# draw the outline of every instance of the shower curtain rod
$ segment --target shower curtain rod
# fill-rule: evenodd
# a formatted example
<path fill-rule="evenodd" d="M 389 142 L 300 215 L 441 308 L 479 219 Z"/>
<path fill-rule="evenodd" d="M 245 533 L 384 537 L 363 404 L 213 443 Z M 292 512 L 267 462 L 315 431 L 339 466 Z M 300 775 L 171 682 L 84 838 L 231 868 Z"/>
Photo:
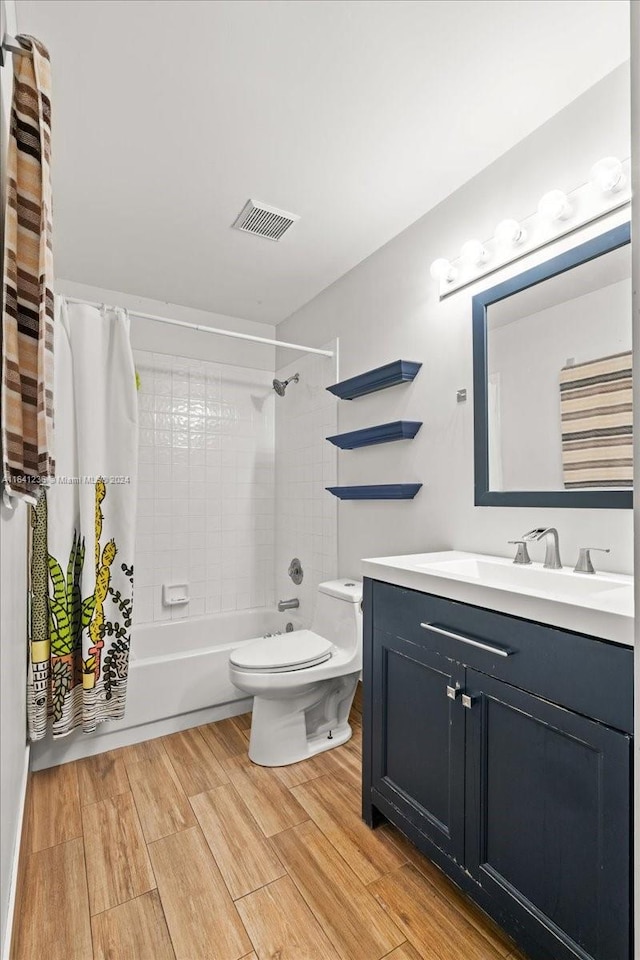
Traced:
<path fill-rule="evenodd" d="M 128 313 L 139 318 L 209 333 L 288 349 L 292 349 L 328 357 L 334 357 L 334 352 L 330 350 L 325 350 L 288 342 L 275 340 L 228 330 L 188 322 L 140 312 L 130 309 Z M 63 297 L 66 301 L 71 303 L 86 304 L 94 307 L 101 308 L 103 304 L 72 297 Z"/>

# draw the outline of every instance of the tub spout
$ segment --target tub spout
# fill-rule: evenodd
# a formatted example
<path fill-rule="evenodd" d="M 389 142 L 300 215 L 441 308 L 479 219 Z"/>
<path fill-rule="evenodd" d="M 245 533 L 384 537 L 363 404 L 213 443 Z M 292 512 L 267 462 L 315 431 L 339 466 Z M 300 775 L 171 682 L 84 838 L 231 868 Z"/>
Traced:
<path fill-rule="evenodd" d="M 289 600 L 280 600 L 277 605 L 279 612 L 283 612 L 290 609 L 295 609 L 299 607 L 299 598 L 294 598 Z"/>

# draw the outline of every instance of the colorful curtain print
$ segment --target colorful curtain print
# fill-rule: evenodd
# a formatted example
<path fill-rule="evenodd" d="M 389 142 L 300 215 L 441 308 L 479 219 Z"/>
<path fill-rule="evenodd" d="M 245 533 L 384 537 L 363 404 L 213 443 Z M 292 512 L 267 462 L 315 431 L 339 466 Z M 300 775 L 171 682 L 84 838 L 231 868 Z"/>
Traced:
<path fill-rule="evenodd" d="M 3 273 L 4 299 L 2 322 L 2 431 L 4 496 L 8 503 L 14 495 L 35 503 L 41 487 L 55 474 L 53 449 L 53 277 L 50 162 L 51 146 L 50 61 L 46 48 L 32 37 L 20 36 L 21 45 L 32 51 L 32 57 L 13 55 L 14 81 L 7 163 L 7 195 Z"/>
<path fill-rule="evenodd" d="M 29 734 L 33 741 L 46 736 L 50 719 L 53 738 L 64 736 L 79 727 L 91 733 L 101 721 L 124 717 L 132 618 L 137 452 L 137 394 L 128 318 L 124 310 L 59 303 L 55 326 L 55 360 L 56 415 L 58 419 L 56 480 L 32 508 L 31 578 L 31 620 L 28 703 Z"/>
<path fill-rule="evenodd" d="M 631 488 L 633 484 L 632 353 L 624 353 L 563 368 L 560 374 L 563 474 L 565 489 L 612 488 Z"/>

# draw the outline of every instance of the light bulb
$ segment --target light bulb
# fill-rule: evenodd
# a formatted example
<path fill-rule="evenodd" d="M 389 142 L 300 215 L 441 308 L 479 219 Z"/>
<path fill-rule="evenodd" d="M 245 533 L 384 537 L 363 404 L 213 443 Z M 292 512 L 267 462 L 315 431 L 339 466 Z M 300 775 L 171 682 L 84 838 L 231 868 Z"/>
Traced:
<path fill-rule="evenodd" d="M 550 223 L 559 220 L 565 220 L 572 214 L 572 207 L 566 194 L 560 190 L 552 190 L 545 194 L 541 199 L 538 205 L 538 213 L 544 220 Z"/>
<path fill-rule="evenodd" d="M 438 258 L 433 261 L 430 267 L 430 272 L 431 276 L 434 280 L 452 282 L 456 277 L 458 272 L 453 266 L 450 261 L 444 258 Z"/>
<path fill-rule="evenodd" d="M 461 249 L 461 258 L 466 265 L 471 266 L 478 266 L 485 262 L 488 258 L 488 253 L 483 244 L 478 239 L 473 239 L 465 242 Z"/>
<path fill-rule="evenodd" d="M 614 157 L 606 157 L 597 162 L 592 168 L 590 174 L 590 178 L 593 185 L 598 188 L 604 193 L 614 193 L 620 191 L 624 186 L 626 182 L 626 178 L 623 173 L 622 164 L 618 158 Z"/>
<path fill-rule="evenodd" d="M 513 247 L 522 244 L 527 236 L 526 230 L 514 219 L 505 219 L 498 224 L 495 231 L 495 236 L 496 240 L 501 246 L 508 247 Z"/>

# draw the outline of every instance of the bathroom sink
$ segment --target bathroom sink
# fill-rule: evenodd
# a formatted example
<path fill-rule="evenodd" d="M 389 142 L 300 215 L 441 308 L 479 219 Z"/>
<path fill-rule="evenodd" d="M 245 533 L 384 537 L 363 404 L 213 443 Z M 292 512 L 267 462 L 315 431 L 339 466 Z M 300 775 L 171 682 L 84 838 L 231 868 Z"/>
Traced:
<path fill-rule="evenodd" d="M 515 565 L 507 559 L 490 557 L 482 558 L 463 557 L 453 559 L 418 563 L 416 567 L 442 576 L 470 578 L 486 585 L 539 593 L 568 600 L 575 599 L 579 601 L 614 591 L 629 592 L 633 586 L 607 574 L 588 575 L 575 573 L 569 567 L 558 570 L 545 569 L 540 565 Z"/>
<path fill-rule="evenodd" d="M 570 566 L 557 570 L 545 569 L 541 563 L 518 565 L 508 558 L 454 551 L 370 559 L 363 561 L 363 572 L 366 576 L 435 595 L 442 596 L 626 644 L 633 645 L 633 578 L 627 575 L 607 573 L 585 574 L 575 573 Z"/>

